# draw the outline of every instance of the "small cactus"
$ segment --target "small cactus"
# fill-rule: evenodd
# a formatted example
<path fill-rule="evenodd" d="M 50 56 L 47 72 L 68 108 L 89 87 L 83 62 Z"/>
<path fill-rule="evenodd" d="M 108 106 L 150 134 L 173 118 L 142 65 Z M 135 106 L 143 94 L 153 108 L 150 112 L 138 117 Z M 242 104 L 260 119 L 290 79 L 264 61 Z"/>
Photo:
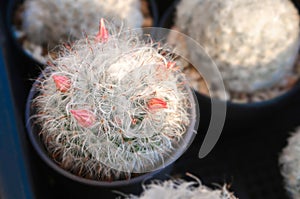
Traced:
<path fill-rule="evenodd" d="M 230 91 L 250 93 L 264 88 L 268 88 L 277 83 L 290 73 L 295 61 L 299 48 L 299 15 L 296 9 L 290 0 L 246 0 L 242 1 L 238 0 L 195 0 L 187 1 L 181 0 L 177 7 L 176 16 L 176 25 L 179 30 L 196 40 L 202 46 L 219 68 L 224 80 L 225 85 Z M 212 67 L 210 60 L 202 59 L 207 55 L 203 55 L 204 51 L 199 52 L 195 49 L 188 49 L 191 60 L 195 63 L 201 63 L 201 67 Z M 189 48 L 189 43 L 186 47 Z"/>
<path fill-rule="evenodd" d="M 299 128 L 288 138 L 288 142 L 287 145 L 282 151 L 279 158 L 279 162 L 281 169 L 281 173 L 284 178 L 285 186 L 286 189 L 290 195 L 292 199 L 300 199 L 300 146 L 300 128 Z"/>
<path fill-rule="evenodd" d="M 163 48 L 152 42 L 145 42 L 139 38 L 137 33 L 130 31 L 122 33 L 116 33 L 115 28 L 111 26 L 106 27 L 101 19 L 99 33 L 95 36 L 87 37 L 79 40 L 67 48 L 63 46 L 59 57 L 47 65 L 42 77 L 37 80 L 36 90 L 37 94 L 31 102 L 31 106 L 34 111 L 31 117 L 31 123 L 40 126 L 40 132 L 43 141 L 51 157 L 63 168 L 77 175 L 96 180 L 119 180 L 130 178 L 130 173 L 145 173 L 159 168 L 172 161 L 172 156 L 178 149 L 186 144 L 192 136 L 187 136 L 194 133 L 196 103 L 184 75 L 177 67 L 170 67 L 174 57 L 170 54 L 161 54 Z"/>
<path fill-rule="evenodd" d="M 237 199 L 234 195 L 227 190 L 226 186 L 223 186 L 223 188 L 214 190 L 202 185 L 198 178 L 196 181 L 186 181 L 182 179 L 174 179 L 172 180 L 167 180 L 162 182 L 160 181 L 155 181 L 149 184 L 144 186 L 144 190 L 142 194 L 138 196 L 133 195 L 125 196 L 126 199 L 154 199 L 152 198 L 159 199 L 199 199 Z"/>
<path fill-rule="evenodd" d="M 22 25 L 21 30 L 26 36 L 29 43 L 25 43 L 31 52 L 32 51 L 39 47 L 41 47 L 50 50 L 57 46 L 60 42 L 68 40 L 75 40 L 81 38 L 84 33 L 93 34 L 98 30 L 94 28 L 100 18 L 105 18 L 116 21 L 114 23 L 121 27 L 123 23 L 126 26 L 133 28 L 141 28 L 143 22 L 143 18 L 141 10 L 140 0 L 128 0 L 124 1 L 120 0 L 45 0 L 25 0 L 22 16 Z M 35 52 L 39 54 L 44 52 Z M 40 57 L 39 59 L 44 59 Z"/>

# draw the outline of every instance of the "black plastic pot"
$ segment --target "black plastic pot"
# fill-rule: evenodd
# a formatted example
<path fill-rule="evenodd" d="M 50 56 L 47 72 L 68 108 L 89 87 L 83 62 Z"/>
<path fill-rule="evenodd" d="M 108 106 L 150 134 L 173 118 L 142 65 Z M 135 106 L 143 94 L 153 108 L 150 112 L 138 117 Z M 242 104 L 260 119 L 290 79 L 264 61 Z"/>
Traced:
<path fill-rule="evenodd" d="M 293 116 L 288 114 L 290 109 L 296 109 L 296 107 L 300 98 L 300 84 L 299 82 L 294 85 L 294 87 L 285 93 L 275 98 L 259 102 L 243 103 L 239 103 L 228 101 L 226 101 L 227 108 L 226 115 L 225 126 L 224 124 L 223 134 L 236 136 L 243 136 L 247 132 L 251 132 L 257 127 L 277 126 L 278 127 L 283 124 L 289 124 L 291 128 L 292 128 L 300 124 L 300 119 L 297 119 Z M 180 0 L 175 0 L 165 12 L 159 22 L 159 26 L 165 28 L 170 28 L 174 25 L 174 21 L 176 12 L 176 7 Z M 203 106 L 200 107 L 206 107 L 207 112 L 203 113 L 205 115 L 211 114 L 210 110 L 211 104 L 211 98 L 208 96 L 200 93 L 196 91 L 199 103 Z M 295 0 L 293 1 L 298 9 L 299 11 L 299 2 Z M 275 123 L 272 121 L 280 119 L 283 122 Z M 206 126 L 210 124 L 207 122 Z"/>
<path fill-rule="evenodd" d="M 11 42 L 10 42 L 18 58 L 24 62 L 24 65 L 22 66 L 23 70 L 31 72 L 28 74 L 28 78 L 32 79 L 36 78 L 45 64 L 34 58 L 31 54 L 24 50 L 24 49 L 16 37 L 16 33 L 14 29 L 13 30 L 14 22 L 14 16 L 17 9 L 25 0 L 12 0 L 8 2 L 8 7 L 6 19 L 7 20 L 6 25 L 7 25 L 6 29 L 7 29 L 9 34 L 8 35 Z M 149 9 L 151 13 L 153 20 L 153 26 L 158 26 L 159 16 L 157 5 L 155 0 L 150 0 L 148 1 L 149 5 Z M 27 68 L 24 67 L 29 67 Z"/>
<path fill-rule="evenodd" d="M 51 159 L 43 143 L 39 134 L 40 131 L 39 126 L 34 124 L 34 120 L 30 119 L 35 112 L 35 108 L 31 103 L 38 93 L 35 89 L 39 87 L 40 80 L 44 78 L 43 74 L 47 74 L 51 71 L 45 68 L 33 85 L 29 93 L 26 103 L 25 119 L 28 136 L 34 149 L 42 160 L 46 163 L 46 165 L 58 174 L 51 175 L 55 177 L 56 181 L 65 181 L 65 188 L 78 187 L 72 194 L 72 198 L 78 195 L 77 191 L 81 192 L 86 189 L 83 187 L 88 187 L 89 193 L 92 190 L 108 198 L 112 198 L 117 195 L 113 192 L 116 191 L 126 194 L 139 194 L 142 190 L 143 184 L 147 184 L 151 180 L 162 180 L 167 178 L 171 171 L 176 160 L 181 157 L 192 143 L 195 137 L 199 122 L 199 109 L 198 104 L 195 100 L 197 99 L 192 91 L 188 92 L 191 99 L 191 103 L 195 105 L 191 110 L 191 125 L 187 129 L 187 133 L 184 135 L 183 140 L 180 144 L 177 150 L 173 153 L 171 158 L 165 161 L 163 166 L 154 171 L 140 175 L 140 176 L 132 178 L 128 180 L 119 180 L 110 182 L 93 180 L 84 178 L 73 174 L 63 169 Z"/>

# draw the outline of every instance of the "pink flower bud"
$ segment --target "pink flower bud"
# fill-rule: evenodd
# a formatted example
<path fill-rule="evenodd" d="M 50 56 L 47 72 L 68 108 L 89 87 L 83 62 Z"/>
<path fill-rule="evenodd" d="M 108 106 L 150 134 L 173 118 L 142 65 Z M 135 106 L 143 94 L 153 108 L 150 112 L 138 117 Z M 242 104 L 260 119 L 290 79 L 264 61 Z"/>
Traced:
<path fill-rule="evenodd" d="M 149 100 L 147 104 L 149 110 L 152 111 L 158 111 L 159 109 L 163 109 L 167 108 L 167 104 L 164 100 L 157 98 L 153 98 Z"/>
<path fill-rule="evenodd" d="M 66 92 L 70 89 L 71 85 L 71 82 L 69 78 L 65 76 L 53 75 L 52 77 L 55 83 L 57 89 L 62 92 Z"/>
<path fill-rule="evenodd" d="M 99 31 L 96 36 L 96 42 L 107 42 L 109 35 L 108 31 L 105 26 L 104 20 L 105 19 L 101 18 L 99 27 Z"/>
<path fill-rule="evenodd" d="M 167 64 L 167 68 L 170 69 L 174 68 L 176 66 L 176 62 L 168 62 Z"/>
<path fill-rule="evenodd" d="M 94 124 L 96 120 L 95 116 L 91 111 L 82 109 L 78 109 L 80 110 L 70 110 L 70 111 L 73 116 L 82 127 L 89 127 Z"/>

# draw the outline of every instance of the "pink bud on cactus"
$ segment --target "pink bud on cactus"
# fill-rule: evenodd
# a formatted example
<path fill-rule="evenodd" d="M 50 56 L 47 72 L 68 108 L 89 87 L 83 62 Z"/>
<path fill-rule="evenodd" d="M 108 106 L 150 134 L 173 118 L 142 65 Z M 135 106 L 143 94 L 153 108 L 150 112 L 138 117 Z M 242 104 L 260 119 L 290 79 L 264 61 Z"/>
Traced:
<path fill-rule="evenodd" d="M 52 76 L 52 77 L 55 83 L 57 89 L 62 92 L 66 92 L 70 89 L 71 85 L 71 82 L 69 78 L 65 76 L 55 75 Z"/>
<path fill-rule="evenodd" d="M 163 109 L 167 108 L 167 104 L 164 100 L 157 98 L 153 98 L 149 100 L 147 104 L 148 108 L 151 112 L 161 110 L 159 109 Z"/>
<path fill-rule="evenodd" d="M 91 111 L 82 109 L 78 109 L 80 110 L 70 110 L 71 114 L 72 114 L 79 124 L 80 125 L 83 127 L 89 127 L 94 124 L 96 120 L 95 116 Z"/>
<path fill-rule="evenodd" d="M 99 27 L 99 31 L 96 36 L 96 42 L 107 42 L 109 35 L 108 31 L 105 26 L 104 20 L 105 19 L 101 18 Z"/>
<path fill-rule="evenodd" d="M 174 68 L 176 66 L 176 62 L 167 62 L 167 68 L 170 69 Z"/>

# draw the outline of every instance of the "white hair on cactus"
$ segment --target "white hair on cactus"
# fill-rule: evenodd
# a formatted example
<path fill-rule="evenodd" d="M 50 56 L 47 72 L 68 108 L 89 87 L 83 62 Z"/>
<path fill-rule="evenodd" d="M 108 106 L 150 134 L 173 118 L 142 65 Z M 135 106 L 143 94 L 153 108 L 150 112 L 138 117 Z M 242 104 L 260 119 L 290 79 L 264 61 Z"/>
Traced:
<path fill-rule="evenodd" d="M 287 145 L 282 151 L 279 158 L 279 162 L 281 169 L 281 173 L 284 178 L 285 186 L 286 189 L 292 197 L 294 199 L 299 199 L 300 197 L 300 144 L 300 128 L 298 127 L 296 131 L 288 138 L 288 142 Z"/>
<path fill-rule="evenodd" d="M 144 186 L 144 190 L 142 194 L 138 196 L 133 195 L 125 196 L 125 198 L 130 199 L 171 199 L 169 198 L 176 199 L 237 199 L 234 195 L 227 190 L 226 185 L 221 189 L 212 189 L 205 186 L 200 183 L 199 179 L 196 179 L 196 181 L 186 181 L 182 179 L 172 179 L 174 180 L 158 181 L 154 181 L 151 183 Z"/>
<path fill-rule="evenodd" d="M 260 89 L 269 87 L 277 83 L 286 75 L 290 73 L 295 61 L 299 48 L 299 15 L 291 0 L 246 0 L 242 1 L 238 0 L 192 0 L 187 1 L 181 0 L 177 7 L 176 20 L 176 26 L 183 32 L 196 40 L 205 50 L 211 57 L 219 68 L 227 88 L 233 91 L 242 91 L 251 92 Z M 195 49 L 188 49 L 190 55 L 190 59 L 197 63 L 201 63 L 201 67 L 211 67 L 211 62 L 207 63 L 206 60 L 201 58 L 203 52 L 199 52 Z"/>
<path fill-rule="evenodd" d="M 89 37 L 79 40 L 72 45 L 63 47 L 63 51 L 58 58 L 49 63 L 43 77 L 39 79 L 39 83 L 37 87 L 38 94 L 33 101 L 32 105 L 36 112 L 32 117 L 33 121 L 41 126 L 41 134 L 48 151 L 59 164 L 64 168 L 71 171 L 75 174 L 98 180 L 124 179 L 129 177 L 131 173 L 145 173 L 159 168 L 172 159 L 177 148 L 185 145 L 185 135 L 195 123 L 193 112 L 195 105 L 192 94 L 184 75 L 177 67 L 173 69 L 174 64 L 170 64 L 173 58 L 171 54 L 163 55 L 159 53 L 164 49 L 153 43 L 147 43 L 142 40 L 132 30 L 118 33 L 110 26 L 106 29 L 102 19 L 99 33 L 94 37 Z"/>

